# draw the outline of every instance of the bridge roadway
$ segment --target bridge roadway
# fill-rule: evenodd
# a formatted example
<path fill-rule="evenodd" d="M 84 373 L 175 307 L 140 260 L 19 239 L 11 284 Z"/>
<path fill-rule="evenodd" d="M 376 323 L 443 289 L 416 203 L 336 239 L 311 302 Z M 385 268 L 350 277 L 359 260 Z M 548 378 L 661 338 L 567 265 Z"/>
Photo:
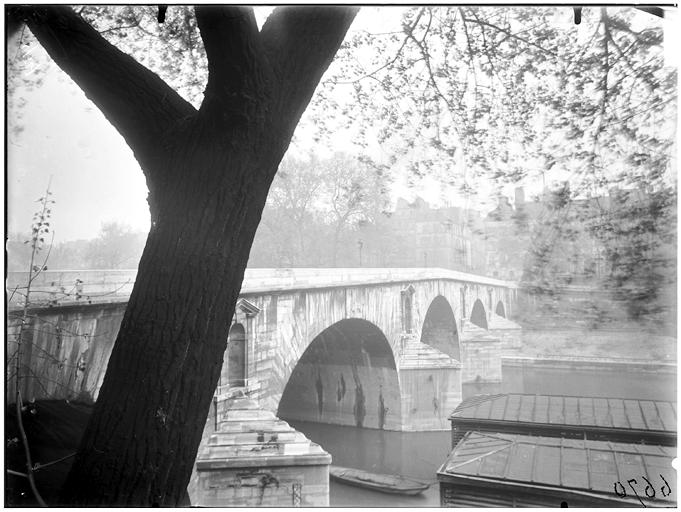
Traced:
<path fill-rule="evenodd" d="M 239 389 L 263 408 L 284 418 L 396 430 L 436 430 L 448 428 L 447 416 L 461 401 L 461 382 L 492 382 L 501 380 L 501 356 L 514 354 L 519 342 L 519 327 L 507 318 L 517 308 L 517 287 L 514 283 L 443 269 L 352 268 L 348 269 L 247 269 L 232 325 L 224 327 L 228 345 L 217 393 L 222 396 Z M 23 396 L 69 398 L 96 397 L 135 277 L 135 271 L 46 271 L 33 283 L 32 302 L 46 304 L 34 309 L 32 350 L 27 352 L 26 362 L 35 378 L 26 379 Z M 7 287 L 11 297 L 8 326 L 8 361 L 13 353 L 12 333 L 19 327 L 13 313 L 22 297 L 20 285 L 26 278 L 19 273 L 8 273 Z"/>

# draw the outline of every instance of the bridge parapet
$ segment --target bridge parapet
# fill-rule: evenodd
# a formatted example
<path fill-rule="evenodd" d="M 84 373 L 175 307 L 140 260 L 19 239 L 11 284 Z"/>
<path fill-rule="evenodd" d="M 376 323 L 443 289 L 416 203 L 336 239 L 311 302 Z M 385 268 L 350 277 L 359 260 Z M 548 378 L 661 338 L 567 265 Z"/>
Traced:
<path fill-rule="evenodd" d="M 50 270 L 41 272 L 36 276 L 31 284 L 31 303 L 36 306 L 49 306 L 111 302 L 124 302 L 128 300 L 136 277 L 137 270 Z M 10 309 L 22 305 L 25 299 L 25 293 L 29 275 L 25 272 L 7 272 L 6 287 Z"/>
<path fill-rule="evenodd" d="M 517 283 L 445 269 L 433 268 L 297 268 L 293 269 L 246 269 L 240 295 L 248 295 L 286 291 L 342 287 L 351 287 L 394 283 L 442 280 L 491 286 L 517 290 Z M 41 272 L 32 284 L 31 291 L 34 302 L 54 305 L 68 303 L 117 302 L 127 300 L 132 290 L 137 274 L 137 269 L 107 270 L 50 270 Z M 10 306 L 18 306 L 23 300 L 22 290 L 26 285 L 28 277 L 26 272 L 7 272 L 6 288 L 11 297 Z"/>

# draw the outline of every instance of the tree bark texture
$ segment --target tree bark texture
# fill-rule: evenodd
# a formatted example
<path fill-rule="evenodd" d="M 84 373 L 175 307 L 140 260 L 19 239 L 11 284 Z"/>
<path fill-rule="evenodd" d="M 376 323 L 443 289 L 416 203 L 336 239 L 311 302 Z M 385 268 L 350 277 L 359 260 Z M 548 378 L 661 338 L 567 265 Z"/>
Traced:
<path fill-rule="evenodd" d="M 21 17 L 55 61 L 81 87 L 131 146 L 147 178 L 152 224 L 135 283 L 95 407 L 61 497 L 64 505 L 174 506 L 182 503 L 212 398 L 220 375 L 229 329 L 251 247 L 271 182 L 299 119 L 356 14 L 356 8 L 278 8 L 259 33 L 251 9 L 232 6 L 196 8 L 196 15 L 209 60 L 209 78 L 202 107 L 197 111 L 174 92 L 160 78 L 108 43 L 70 8 L 57 6 L 20 7 L 13 15 Z"/>

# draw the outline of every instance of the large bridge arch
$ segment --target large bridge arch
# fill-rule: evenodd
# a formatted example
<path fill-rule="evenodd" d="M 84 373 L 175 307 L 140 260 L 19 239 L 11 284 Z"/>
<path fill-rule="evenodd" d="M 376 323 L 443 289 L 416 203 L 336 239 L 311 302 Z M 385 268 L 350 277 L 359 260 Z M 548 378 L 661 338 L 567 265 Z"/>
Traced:
<path fill-rule="evenodd" d="M 381 329 L 369 321 L 357 317 L 341 320 L 326 328 L 312 340 L 300 357 L 292 371 L 279 401 L 277 414 L 281 419 L 310 421 L 382 429 L 397 430 L 401 429 L 401 394 L 396 362 L 391 345 Z"/>
<path fill-rule="evenodd" d="M 431 346 L 459 361 L 461 360 L 461 355 L 458 331 L 454 312 L 448 300 L 443 295 L 438 295 L 431 302 L 426 312 L 421 333 L 421 342 Z"/>

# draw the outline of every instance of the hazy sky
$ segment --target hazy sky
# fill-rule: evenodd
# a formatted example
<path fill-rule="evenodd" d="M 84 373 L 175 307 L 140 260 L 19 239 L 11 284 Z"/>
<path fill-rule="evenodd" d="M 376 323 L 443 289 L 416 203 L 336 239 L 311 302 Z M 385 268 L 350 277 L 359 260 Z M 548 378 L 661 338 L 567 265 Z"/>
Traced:
<path fill-rule="evenodd" d="M 63 72 L 50 62 L 49 69 L 41 87 L 25 93 L 26 103 L 20 123 L 24 130 L 17 134 L 9 130 L 7 145 L 8 170 L 7 175 L 7 224 L 10 233 L 29 231 L 32 216 L 39 205 L 34 201 L 41 196 L 50 179 L 55 204 L 52 217 L 56 242 L 96 236 L 102 223 L 115 220 L 129 225 L 136 230 L 148 230 L 149 216 L 146 200 L 147 190 L 143 175 L 125 142 L 94 106 Z M 362 8 L 351 30 L 369 29 L 376 31 L 390 30 L 399 23 L 401 8 Z M 419 193 L 431 201 L 437 201 L 442 195 L 442 186 L 432 180 L 419 189 L 409 191 L 404 186 L 397 188 L 400 195 Z M 337 147 L 328 150 L 347 150 L 347 143 L 339 139 Z M 8 111 L 10 127 L 16 120 L 16 114 Z M 28 50 L 44 55 L 42 48 L 36 45 Z M 666 48 L 676 47 L 667 40 Z M 676 36 L 668 31 L 666 36 Z M 260 15 L 267 15 L 267 8 Z"/>
<path fill-rule="evenodd" d="M 49 67 L 41 86 L 31 91 L 20 91 L 27 101 L 19 121 L 14 112 L 9 112 L 9 124 L 17 123 L 23 128 L 19 134 L 9 130 L 8 137 L 7 210 L 8 232 L 29 232 L 32 217 L 39 205 L 34 201 L 42 196 L 51 176 L 51 190 L 56 203 L 53 209 L 52 225 L 55 233 L 55 242 L 96 237 L 103 222 L 117 221 L 128 225 L 135 230 L 149 230 L 149 215 L 146 201 L 147 189 L 143 174 L 124 140 L 70 78 L 46 57 L 43 49 L 37 44 L 27 50 L 43 56 Z M 376 32 L 399 28 L 402 8 L 363 8 L 350 30 L 370 29 Z M 418 192 L 432 200 L 437 200 L 442 188 L 438 183 L 428 182 Z M 338 138 L 333 142 L 337 147 L 315 149 L 331 153 L 350 149 L 349 140 Z M 256 11 L 260 24 L 272 8 L 258 8 Z M 407 195 L 417 193 L 398 185 L 399 195 Z"/>
<path fill-rule="evenodd" d="M 122 138 L 84 94 L 60 69 L 49 60 L 49 70 L 42 85 L 33 91 L 22 92 L 27 100 L 20 123 L 23 131 L 18 134 L 8 132 L 7 213 L 8 232 L 29 232 L 32 217 L 38 206 L 35 200 L 42 196 L 51 176 L 51 189 L 56 202 L 53 212 L 53 223 L 56 243 L 67 240 L 96 237 L 102 223 L 115 220 L 129 225 L 136 230 L 147 230 L 149 226 L 149 215 L 146 201 L 147 191 L 145 180 L 137 162 Z M 356 21 L 354 28 L 366 28 L 368 20 L 376 20 L 375 9 L 367 8 Z M 393 16 L 383 16 L 381 25 L 391 18 L 399 21 L 399 9 L 388 9 Z M 41 55 L 46 54 L 38 44 L 28 50 Z M 16 118 L 13 112 L 8 112 L 10 126 Z M 270 9 L 261 8 L 262 13 L 265 17 Z"/>
<path fill-rule="evenodd" d="M 96 236 L 102 222 L 117 220 L 128 224 L 135 229 L 148 229 L 149 217 L 146 201 L 146 185 L 139 166 L 122 138 L 85 96 L 56 66 L 51 65 L 43 85 L 26 95 L 27 101 L 21 124 L 25 129 L 19 134 L 8 133 L 8 228 L 10 232 L 29 231 L 32 216 L 38 205 L 35 200 L 43 195 L 51 176 L 51 189 L 56 203 L 53 209 L 53 223 L 56 242 Z"/>

